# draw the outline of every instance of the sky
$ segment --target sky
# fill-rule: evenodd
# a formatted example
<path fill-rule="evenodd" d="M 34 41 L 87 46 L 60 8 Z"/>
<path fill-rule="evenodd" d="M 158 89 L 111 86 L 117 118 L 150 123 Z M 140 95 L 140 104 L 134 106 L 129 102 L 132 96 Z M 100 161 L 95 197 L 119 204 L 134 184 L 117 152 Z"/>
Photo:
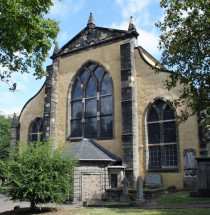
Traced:
<path fill-rule="evenodd" d="M 92 12 L 96 27 L 97 26 L 118 29 L 127 30 L 128 28 L 130 16 L 133 16 L 136 27 L 139 34 L 138 40 L 138 44 L 148 51 L 152 56 L 159 60 L 161 56 L 161 52 L 158 48 L 159 38 L 160 32 L 154 24 L 163 19 L 164 12 L 160 5 L 160 0 L 61 0 L 63 1 L 54 0 L 54 5 L 47 16 L 60 22 L 59 26 L 61 30 L 58 36 L 57 41 L 60 48 L 64 45 L 77 34 L 86 27 L 90 12 Z M 7 115 L 15 113 L 19 115 L 26 102 L 37 93 L 42 86 L 46 78 L 37 81 L 32 74 L 21 74 L 17 73 L 13 75 L 11 81 L 17 83 L 17 91 L 10 93 L 8 85 L 0 81 L 0 113 Z M 52 63 L 51 59 L 48 57 L 43 66 L 44 68 Z M 53 46 L 48 55 L 51 56 L 54 48 Z"/>

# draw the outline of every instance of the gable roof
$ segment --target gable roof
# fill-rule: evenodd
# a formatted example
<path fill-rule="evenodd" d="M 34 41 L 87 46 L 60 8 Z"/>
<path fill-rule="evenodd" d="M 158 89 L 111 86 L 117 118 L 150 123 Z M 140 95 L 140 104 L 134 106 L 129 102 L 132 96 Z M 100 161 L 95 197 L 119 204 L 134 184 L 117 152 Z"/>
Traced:
<path fill-rule="evenodd" d="M 70 147 L 69 153 L 71 154 L 75 154 L 77 158 L 81 161 L 121 161 L 120 158 L 119 158 L 100 145 L 91 139 L 84 138 L 83 140 L 82 140 L 71 148 Z"/>
<path fill-rule="evenodd" d="M 159 63 L 159 61 L 155 59 L 152 55 L 147 52 L 143 47 L 140 46 L 135 48 L 139 50 L 139 53 L 144 62 L 153 68 L 157 71 L 162 72 L 172 73 L 172 71 L 168 70 L 163 66 Z"/>
<path fill-rule="evenodd" d="M 97 27 L 93 25 L 88 24 L 85 28 L 74 37 L 60 49 L 51 56 L 51 59 L 54 59 L 60 56 L 63 56 L 76 52 L 95 46 L 104 44 L 103 45 L 122 40 L 128 38 L 132 37 L 136 37 L 139 35 L 135 29 L 127 30 L 129 31 L 101 27 Z"/>

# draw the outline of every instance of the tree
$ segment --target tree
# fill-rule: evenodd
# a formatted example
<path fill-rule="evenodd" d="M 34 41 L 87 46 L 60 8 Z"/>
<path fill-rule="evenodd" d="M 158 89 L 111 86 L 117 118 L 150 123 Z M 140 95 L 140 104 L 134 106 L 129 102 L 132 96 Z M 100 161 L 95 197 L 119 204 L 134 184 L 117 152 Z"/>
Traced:
<path fill-rule="evenodd" d="M 10 145 L 10 133 L 12 118 L 11 116 L 6 117 L 5 115 L 0 114 L 0 160 L 6 160 L 8 158 Z"/>
<path fill-rule="evenodd" d="M 73 193 L 73 174 L 74 168 L 77 163 L 77 160 L 73 159 L 73 157 L 66 153 L 64 151 L 62 148 L 53 149 L 52 145 L 49 141 L 44 143 L 38 142 L 34 142 L 27 145 L 20 144 L 16 151 L 12 153 L 11 159 L 5 162 L 0 162 L 0 168 L 3 173 L 4 181 L 1 186 L 2 191 L 9 197 L 13 200 L 25 201 L 29 201 L 31 204 L 31 209 L 34 210 L 37 204 L 46 203 L 61 203 L 71 197 Z"/>
<path fill-rule="evenodd" d="M 183 87 L 181 91 L 181 95 L 174 103 L 176 107 L 184 104 L 186 108 L 180 115 L 180 122 L 185 121 L 190 115 L 194 115 L 198 110 L 199 114 L 201 110 L 207 111 L 207 116 L 210 116 L 209 101 L 209 86 L 210 82 L 209 73 L 209 40 L 210 30 L 209 26 L 210 14 L 210 2 L 205 0 L 162 0 L 160 4 L 165 10 L 164 20 L 156 24 L 162 32 L 160 39 L 159 47 L 162 51 L 161 64 L 167 69 L 172 71 L 169 78 L 165 82 L 167 89 L 170 90 L 175 87 L 180 83 Z M 206 118 L 205 122 L 209 125 L 209 118 Z"/>
<path fill-rule="evenodd" d="M 58 23 L 54 20 L 44 17 L 49 11 L 51 6 L 53 6 L 53 1 L 51 0 L 8 0 L 0 0 L 0 76 L 1 80 L 9 84 L 11 76 L 14 72 L 29 73 L 28 67 L 34 68 L 34 74 L 37 78 L 41 78 L 46 74 L 42 67 L 42 65 L 45 60 L 52 45 L 52 41 L 56 41 L 55 40 L 59 31 Z M 11 89 L 15 90 L 16 84 L 14 83 Z"/>

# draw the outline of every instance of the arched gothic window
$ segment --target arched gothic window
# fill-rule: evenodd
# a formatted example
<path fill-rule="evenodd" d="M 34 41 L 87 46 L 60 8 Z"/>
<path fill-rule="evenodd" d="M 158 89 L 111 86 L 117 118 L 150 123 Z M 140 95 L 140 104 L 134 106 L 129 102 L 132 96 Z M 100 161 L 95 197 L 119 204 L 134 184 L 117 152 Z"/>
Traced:
<path fill-rule="evenodd" d="M 149 155 L 149 160 L 148 169 L 162 169 L 170 167 L 177 167 L 178 163 L 177 158 L 177 131 L 174 111 L 173 110 L 170 105 L 165 102 L 161 100 L 156 100 L 151 106 L 148 113 L 147 118 L 148 143 Z"/>
<path fill-rule="evenodd" d="M 29 142 L 35 142 L 39 140 L 42 141 L 43 139 L 43 119 L 39 117 L 35 118 L 31 123 L 29 129 Z"/>
<path fill-rule="evenodd" d="M 71 97 L 71 138 L 82 138 L 86 137 L 95 138 L 109 138 L 113 137 L 113 122 L 112 85 L 111 80 L 107 71 L 101 66 L 94 63 L 89 63 L 79 72 L 75 79 L 72 90 Z"/>

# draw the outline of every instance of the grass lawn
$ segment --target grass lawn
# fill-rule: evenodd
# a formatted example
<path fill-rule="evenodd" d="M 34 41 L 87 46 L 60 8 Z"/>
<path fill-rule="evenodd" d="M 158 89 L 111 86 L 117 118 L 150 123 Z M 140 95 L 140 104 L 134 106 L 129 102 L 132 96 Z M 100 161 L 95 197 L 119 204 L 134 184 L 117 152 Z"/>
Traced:
<path fill-rule="evenodd" d="M 190 197 L 190 193 L 187 191 L 180 191 L 169 195 L 167 195 L 157 200 L 156 199 L 156 204 L 162 205 L 167 204 L 178 204 L 191 203 L 200 202 L 209 201 L 210 203 L 210 198 L 204 198 L 194 197 Z"/>
<path fill-rule="evenodd" d="M 21 209 L 19 212 L 15 211 L 11 211 L 0 213 L 0 215 L 32 215 L 36 214 L 45 215 L 118 215 L 122 214 L 129 215 L 184 215 L 209 215 L 210 213 L 210 208 L 203 208 L 183 209 L 166 209 L 168 210 L 162 209 L 134 209 L 130 208 L 126 209 L 108 208 L 66 208 L 62 209 L 58 209 L 57 211 L 45 212 L 40 213 L 40 212 L 35 213 L 31 213 L 25 210 Z"/>
<path fill-rule="evenodd" d="M 41 212 L 31 213 L 27 210 L 20 209 L 17 213 L 17 211 L 11 211 L 0 213 L 0 215 L 32 215 L 36 214 L 45 215 L 121 215 L 119 214 L 128 215 L 209 215 L 210 213 L 210 208 L 206 209 L 204 208 L 198 209 L 200 208 L 186 209 L 136 209 L 130 208 L 126 209 L 108 208 L 65 208 L 61 209 L 58 209 L 56 212 L 55 210 L 50 212 Z"/>
<path fill-rule="evenodd" d="M 166 205 L 173 204 L 171 205 L 178 204 L 197 203 L 202 202 L 209 202 L 210 205 L 210 198 L 204 198 L 194 197 L 190 197 L 190 192 L 188 191 L 179 191 L 179 192 L 168 194 L 162 197 L 155 200 L 146 201 L 145 204 L 148 205 L 159 206 L 164 205 L 168 204 Z M 93 205 L 94 208 L 94 205 L 98 205 L 101 207 L 116 207 L 116 205 L 127 207 L 131 207 L 129 206 L 129 202 L 106 202 L 100 201 Z"/>
<path fill-rule="evenodd" d="M 168 210 L 160 209 L 134 209 L 126 209 L 106 208 L 79 208 L 77 209 L 68 209 L 62 210 L 57 212 L 57 215 L 118 215 L 122 214 L 129 215 L 209 215 L 210 213 L 210 209 L 166 209 Z M 45 214 L 48 215 L 50 214 Z"/>
<path fill-rule="evenodd" d="M 143 209 L 131 208 L 128 203 L 120 202 L 98 202 L 100 206 L 96 208 L 92 207 L 82 208 L 84 207 L 77 208 L 73 207 L 67 208 L 60 208 L 51 210 L 47 212 L 43 210 L 38 212 L 35 214 L 48 215 L 118 215 L 122 214 L 129 215 L 210 215 L 210 208 L 197 208 L 175 209 Z M 156 200 L 149 201 L 144 204 L 148 205 L 152 204 L 157 206 L 160 205 L 169 205 L 178 204 L 197 203 L 205 201 L 210 203 L 210 198 L 206 198 L 190 197 L 189 192 L 185 191 L 182 191 L 170 194 Z M 19 210 L 0 213 L 0 215 L 19 215 L 17 214 L 26 215 L 31 215 L 36 213 L 29 213 L 29 208 L 20 208 Z M 117 205 L 119 208 L 107 208 L 107 207 L 111 205 Z M 127 204 L 125 208 L 121 208 L 119 207 L 123 205 L 123 204 Z"/>

